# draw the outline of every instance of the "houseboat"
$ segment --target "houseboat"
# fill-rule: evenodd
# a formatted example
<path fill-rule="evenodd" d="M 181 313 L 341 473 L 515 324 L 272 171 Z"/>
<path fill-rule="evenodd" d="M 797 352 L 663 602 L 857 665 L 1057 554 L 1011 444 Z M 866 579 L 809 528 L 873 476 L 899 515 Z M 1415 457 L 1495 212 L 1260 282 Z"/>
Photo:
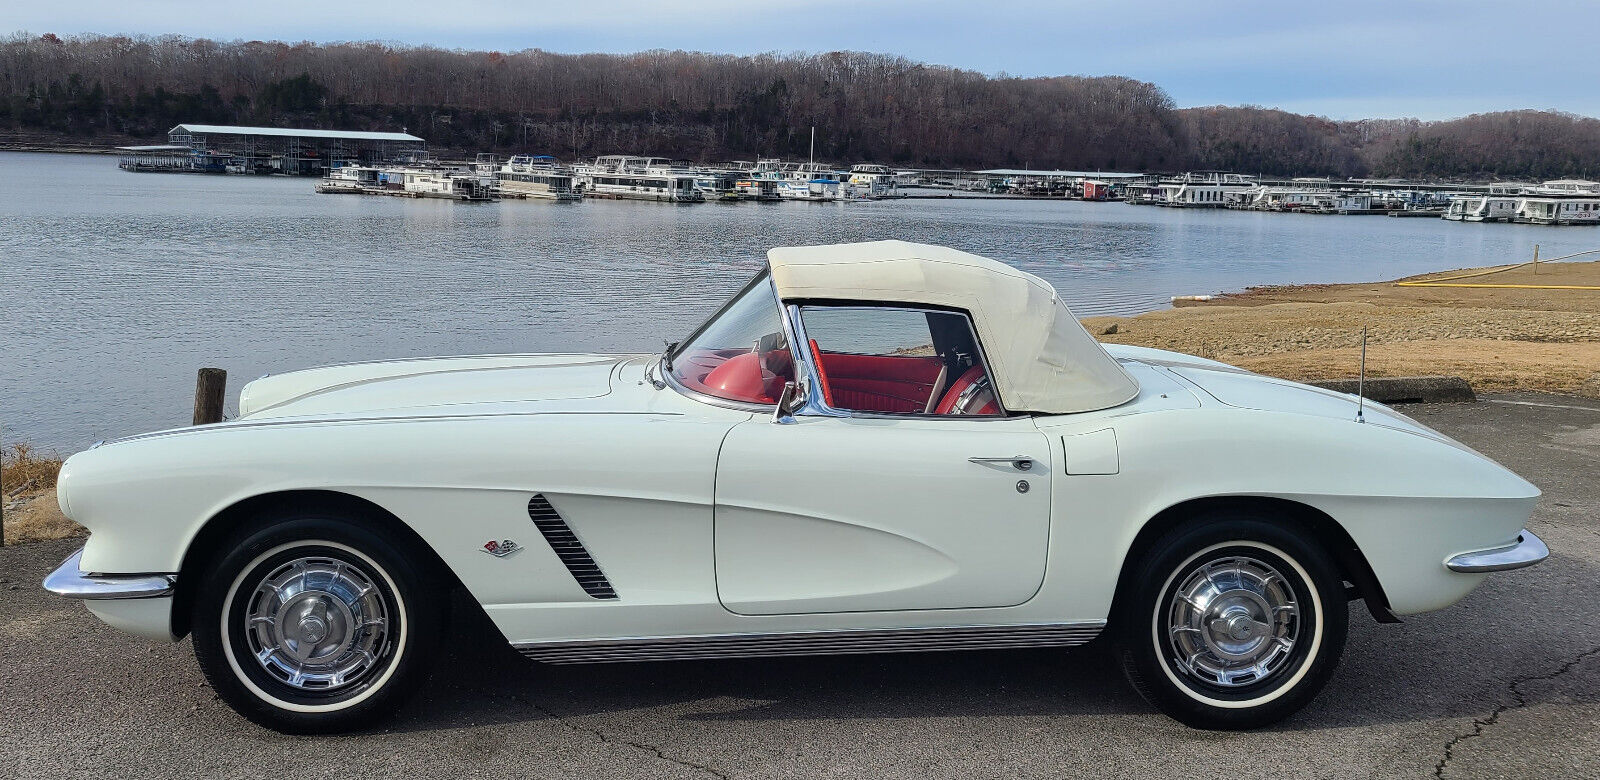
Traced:
<path fill-rule="evenodd" d="M 364 194 L 384 189 L 380 180 L 381 170 L 378 166 L 367 166 L 354 163 L 346 163 L 332 168 L 324 179 L 316 185 L 315 191 L 319 193 L 336 194 Z"/>
<path fill-rule="evenodd" d="M 498 191 L 523 197 L 555 200 L 559 202 L 581 201 L 583 195 L 574 187 L 574 177 L 571 172 L 561 167 L 557 159 L 547 155 L 516 155 L 497 167 L 493 174 Z"/>
<path fill-rule="evenodd" d="M 896 174 L 886 166 L 874 164 L 856 164 L 850 170 L 849 183 L 858 187 L 857 196 L 872 198 L 894 197 L 898 192 Z"/>
<path fill-rule="evenodd" d="M 1548 181 L 1538 185 L 1525 188 L 1517 200 L 1511 221 L 1520 223 L 1548 225 L 1600 225 L 1600 183 L 1585 180 L 1565 179 Z"/>
<path fill-rule="evenodd" d="M 767 178 L 753 174 L 748 174 L 737 179 L 735 183 L 735 189 L 741 199 L 762 202 L 775 202 L 783 199 L 780 193 L 780 185 L 784 182 L 775 178 Z"/>
<path fill-rule="evenodd" d="M 1600 195 L 1600 182 L 1576 179 L 1563 179 L 1547 181 L 1527 189 L 1540 193 L 1567 195 Z"/>
<path fill-rule="evenodd" d="M 779 190 L 780 198 L 816 202 L 829 202 L 854 199 L 854 186 L 834 178 L 819 178 L 806 181 L 791 181 L 783 182 Z"/>
<path fill-rule="evenodd" d="M 449 199 L 473 202 L 487 202 L 495 199 L 493 179 L 482 174 L 459 167 L 433 166 L 429 167 L 405 167 L 384 169 L 378 174 L 389 190 L 397 189 L 414 197 Z"/>
<path fill-rule="evenodd" d="M 575 171 L 583 185 L 583 196 L 590 197 L 683 203 L 705 202 L 706 196 L 696 184 L 697 172 L 682 163 L 664 158 L 611 155 L 598 157 L 593 164 L 576 167 Z"/>
<path fill-rule="evenodd" d="M 1245 190 L 1229 193 L 1229 207 L 1251 210 L 1324 214 L 1342 214 L 1370 212 L 1373 208 L 1371 192 L 1363 190 L 1333 189 L 1327 185 L 1308 184 L 1297 186 L 1258 186 Z"/>
<path fill-rule="evenodd" d="M 712 200 L 724 202 L 733 202 L 742 199 L 736 185 L 741 177 L 738 171 L 712 168 L 697 171 L 695 178 L 696 187 L 700 190 L 707 200 Z"/>
<path fill-rule="evenodd" d="M 1512 222 L 1547 225 L 1600 225 L 1600 194 L 1574 194 L 1568 195 L 1546 194 L 1529 194 L 1518 199 Z"/>
<path fill-rule="evenodd" d="M 1453 196 L 1443 215 L 1444 220 L 1467 222 L 1510 222 L 1516 215 L 1518 200 L 1517 196 L 1501 195 L 1473 194 Z"/>
<path fill-rule="evenodd" d="M 1128 181 L 1122 189 L 1124 202 L 1133 205 L 1161 205 L 1166 194 L 1160 185 L 1160 181 L 1157 177 L 1148 176 Z"/>
<path fill-rule="evenodd" d="M 787 186 L 789 174 L 796 167 L 777 158 L 759 158 L 743 170 L 735 183 L 735 188 L 742 199 L 763 202 L 773 202 L 784 199 L 783 193 Z"/>
<path fill-rule="evenodd" d="M 787 171 L 779 186 L 778 193 L 782 198 L 818 202 L 828 202 L 847 198 L 854 190 L 854 186 L 846 181 L 850 175 L 835 170 L 823 163 L 808 162 L 800 164 Z"/>
<path fill-rule="evenodd" d="M 1160 191 L 1156 205 L 1186 208 L 1223 208 L 1238 201 L 1242 193 L 1258 187 L 1254 177 L 1245 175 L 1220 171 L 1200 171 L 1162 179 L 1157 186 Z"/>

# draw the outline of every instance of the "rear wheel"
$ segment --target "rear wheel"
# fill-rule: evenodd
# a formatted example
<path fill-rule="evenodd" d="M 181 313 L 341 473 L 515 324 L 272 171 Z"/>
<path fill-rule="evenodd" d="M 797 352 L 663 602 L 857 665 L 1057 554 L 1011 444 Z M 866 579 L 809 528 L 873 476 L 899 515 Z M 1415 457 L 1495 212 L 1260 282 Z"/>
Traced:
<path fill-rule="evenodd" d="M 1270 724 L 1296 712 L 1316 695 L 1331 676 L 1343 651 L 1349 617 L 1342 582 L 1332 561 L 1318 546 L 1263 518 L 1237 515 L 1214 515 L 1167 534 L 1136 566 L 1130 592 L 1121 599 L 1116 617 L 1124 669 L 1134 686 L 1163 712 L 1192 727 L 1212 729 L 1248 729 Z"/>
<path fill-rule="evenodd" d="M 300 514 L 265 519 L 208 568 L 195 598 L 192 622 L 196 657 L 215 691 L 235 709 L 258 724 L 290 733 L 330 732 L 362 727 L 393 711 L 426 678 L 444 616 L 438 589 L 428 585 L 425 567 L 357 519 Z"/>

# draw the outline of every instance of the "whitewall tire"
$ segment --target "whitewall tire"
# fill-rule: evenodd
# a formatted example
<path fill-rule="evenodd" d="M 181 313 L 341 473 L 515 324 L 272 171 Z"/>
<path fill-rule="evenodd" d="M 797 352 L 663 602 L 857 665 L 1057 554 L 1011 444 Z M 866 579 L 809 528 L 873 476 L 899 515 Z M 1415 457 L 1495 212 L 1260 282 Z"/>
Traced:
<path fill-rule="evenodd" d="M 427 581 L 425 567 L 358 519 L 297 514 L 263 518 L 207 568 L 193 602 L 192 624 L 196 656 L 204 673 L 220 697 L 247 718 L 270 728 L 291 733 L 317 733 L 361 728 L 394 711 L 419 685 L 431 664 L 444 616 L 439 591 Z"/>
<path fill-rule="evenodd" d="M 1140 693 L 1164 712 L 1193 727 L 1212 729 L 1247 729 L 1274 723 L 1300 709 L 1322 689 L 1337 665 L 1347 634 L 1348 608 L 1342 580 L 1330 558 L 1304 530 L 1262 516 L 1239 513 L 1214 513 L 1174 530 L 1155 543 L 1135 566 L 1115 616 L 1120 657 L 1127 676 Z"/>

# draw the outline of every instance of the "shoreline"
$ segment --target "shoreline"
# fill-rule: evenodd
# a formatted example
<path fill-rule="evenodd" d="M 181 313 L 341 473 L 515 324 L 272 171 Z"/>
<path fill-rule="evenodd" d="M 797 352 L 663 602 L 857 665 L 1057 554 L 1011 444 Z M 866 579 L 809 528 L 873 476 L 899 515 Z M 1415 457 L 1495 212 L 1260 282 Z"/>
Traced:
<path fill-rule="evenodd" d="M 1218 360 L 1260 373 L 1298 381 L 1354 378 L 1359 371 L 1362 330 L 1367 329 L 1367 373 L 1370 377 L 1460 375 L 1478 392 L 1538 391 L 1600 398 L 1600 289 L 1537 289 L 1513 284 L 1600 288 L 1600 261 L 1446 270 L 1382 282 L 1252 287 L 1205 301 L 1177 301 L 1172 308 L 1125 316 L 1083 317 L 1084 325 L 1103 342 L 1169 349 Z M 1462 282 L 1504 287 L 1404 286 L 1397 283 L 1432 282 L 1501 268 Z"/>
<path fill-rule="evenodd" d="M 118 156 L 124 154 L 115 147 L 159 143 L 147 138 L 127 138 L 80 144 L 63 143 L 56 141 L 21 141 L 0 139 L 0 152 L 71 154 Z M 1406 180 L 1413 184 L 1429 186 L 1480 186 L 1504 183 L 1500 178 L 1419 178 Z M 964 195 L 968 199 L 981 199 L 985 197 L 1036 200 L 1061 200 L 1089 202 L 1116 202 L 1116 199 L 1095 201 L 1064 197 L 1060 195 L 1024 195 L 974 192 L 954 189 L 958 196 Z M 428 150 L 445 152 L 465 160 L 479 152 L 473 150 L 448 147 Z M 952 191 L 951 187 L 926 185 L 903 185 L 907 188 L 940 191 Z M 1143 176 L 1172 176 L 1175 172 L 1143 171 L 1136 174 Z M 1394 209 L 1374 209 L 1370 214 L 1380 216 Z M 1367 214 L 1351 211 L 1337 215 L 1357 216 Z M 490 154 L 514 154 L 514 151 L 497 151 Z M 944 194 L 923 199 L 947 199 Z M 1294 177 L 1286 174 L 1278 178 L 1289 179 Z M 969 174 L 979 173 L 975 170 L 963 170 Z M 1429 213 L 1430 218 L 1439 216 Z M 1215 210 L 1234 210 L 1219 208 Z"/>
<path fill-rule="evenodd" d="M 43 144 L 0 142 L 0 152 L 37 153 L 64 154 L 77 154 L 107 156 L 114 156 L 121 154 L 113 147 L 87 146 L 62 146 Z"/>

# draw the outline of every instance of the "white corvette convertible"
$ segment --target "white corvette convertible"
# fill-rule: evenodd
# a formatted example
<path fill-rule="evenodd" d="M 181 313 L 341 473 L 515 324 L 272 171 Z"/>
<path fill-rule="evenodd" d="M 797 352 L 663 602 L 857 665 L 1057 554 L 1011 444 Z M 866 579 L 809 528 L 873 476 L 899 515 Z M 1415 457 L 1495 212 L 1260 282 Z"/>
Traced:
<path fill-rule="evenodd" d="M 662 355 L 546 354 L 415 359 L 333 366 L 258 379 L 243 388 L 236 421 L 134 436 L 73 455 L 59 478 L 60 507 L 92 535 L 44 584 L 118 628 L 164 642 L 191 635 L 199 665 L 223 699 L 255 722 L 295 733 L 359 727 L 390 711 L 423 680 L 440 644 L 449 589 L 464 588 L 518 651 L 554 663 L 1079 645 L 1107 632 L 1136 688 L 1164 712 L 1199 728 L 1249 728 L 1278 720 L 1305 704 L 1330 678 L 1346 638 L 1349 600 L 1360 599 L 1377 620 L 1449 606 L 1494 572 L 1536 564 L 1549 552 L 1524 526 L 1540 491 L 1482 455 L 1392 410 L 1341 395 L 1170 352 L 1099 345 L 1042 280 L 982 257 L 935 246 L 890 242 L 771 250 L 768 267 L 702 326 Z"/>

